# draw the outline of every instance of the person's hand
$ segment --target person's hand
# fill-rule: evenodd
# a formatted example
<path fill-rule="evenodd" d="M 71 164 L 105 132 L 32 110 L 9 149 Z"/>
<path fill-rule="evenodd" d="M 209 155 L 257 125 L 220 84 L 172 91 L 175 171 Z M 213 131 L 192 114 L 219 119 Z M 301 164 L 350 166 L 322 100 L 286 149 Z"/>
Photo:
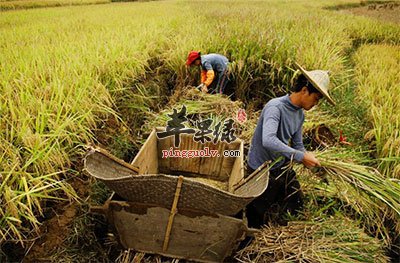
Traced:
<path fill-rule="evenodd" d="M 205 93 L 209 92 L 208 91 L 208 90 L 207 86 L 203 83 L 200 84 L 200 85 L 195 88 L 199 90 L 200 90 Z"/>
<path fill-rule="evenodd" d="M 206 86 L 204 85 L 206 84 L 202 83 L 196 87 L 196 89 L 201 90 L 203 86 Z"/>
<path fill-rule="evenodd" d="M 306 167 L 310 168 L 314 167 L 321 166 L 320 163 L 313 153 L 309 152 L 305 152 L 304 157 L 302 162 Z"/>

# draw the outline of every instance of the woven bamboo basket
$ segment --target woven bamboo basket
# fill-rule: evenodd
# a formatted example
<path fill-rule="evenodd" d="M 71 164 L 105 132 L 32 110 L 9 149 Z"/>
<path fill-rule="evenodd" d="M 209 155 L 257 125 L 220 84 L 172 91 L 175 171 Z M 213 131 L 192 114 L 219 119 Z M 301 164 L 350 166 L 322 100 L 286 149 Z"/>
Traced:
<path fill-rule="evenodd" d="M 253 232 L 247 228 L 244 221 L 240 219 L 232 217 L 220 215 L 208 215 L 200 214 L 182 209 L 171 218 L 171 210 L 165 208 L 134 203 L 125 201 L 121 201 L 114 195 L 102 206 L 91 207 L 91 211 L 105 215 L 117 239 L 123 248 L 146 253 L 163 255 L 167 257 L 178 258 L 198 262 L 222 262 L 232 254 L 246 235 L 251 235 Z"/>
<path fill-rule="evenodd" d="M 172 138 L 159 139 L 156 135 L 156 129 L 150 135 L 136 157 L 130 165 L 101 150 L 93 148 L 85 157 L 85 169 L 89 174 L 102 181 L 111 189 L 127 201 L 168 208 L 172 205 L 178 180 L 178 175 L 184 175 L 177 208 L 195 211 L 210 214 L 235 215 L 255 198 L 262 194 L 267 187 L 269 174 L 266 164 L 246 178 L 244 177 L 243 158 L 243 143 L 240 139 L 229 144 L 225 142 L 203 144 L 195 142 L 192 135 L 181 135 L 180 150 L 211 148 L 220 152 L 226 150 L 238 150 L 241 156 L 225 157 L 222 153 L 219 157 L 185 158 L 162 158 L 162 150 L 169 150 L 173 144 Z M 208 184 L 206 180 L 198 181 L 195 177 L 199 177 L 226 183 L 228 186 L 226 191 L 211 184 Z"/>

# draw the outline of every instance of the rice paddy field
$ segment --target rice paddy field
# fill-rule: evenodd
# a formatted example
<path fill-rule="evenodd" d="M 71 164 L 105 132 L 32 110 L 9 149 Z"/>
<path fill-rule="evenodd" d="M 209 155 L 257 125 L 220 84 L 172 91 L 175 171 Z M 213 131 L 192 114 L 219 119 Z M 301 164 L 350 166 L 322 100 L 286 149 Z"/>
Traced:
<path fill-rule="evenodd" d="M 308 69 L 325 69 L 331 72 L 331 94 L 338 104 L 334 107 L 324 103 L 306 114 L 305 137 L 313 139 L 313 129 L 323 123 L 332 133 L 332 144 L 326 148 L 307 146 L 317 151 L 325 168 L 324 176 L 296 166 L 307 201 L 303 211 L 297 216 L 287 215 L 288 226 L 270 224 L 262 229 L 251 245 L 232 256 L 236 262 L 398 262 L 400 249 L 400 25 L 396 19 L 380 19 L 400 16 L 400 5 L 397 1 L 319 0 L 213 1 L 183 1 L 175 0 L 140 2 L 24 0 L 8 1 L 0 0 L 0 262 L 179 262 L 179 260 L 126 251 L 119 246 L 102 218 L 90 213 L 89 206 L 102 203 L 110 194 L 104 185 L 87 176 L 82 170 L 82 160 L 89 145 L 99 145 L 129 163 L 142 145 L 148 132 L 155 126 L 164 126 L 166 115 L 174 108 L 186 104 L 191 115 L 220 119 L 234 116 L 240 107 L 247 111 L 247 123 L 236 123 L 237 135 L 244 139 L 248 148 L 260 111 L 267 100 L 288 92 L 296 76 L 295 61 Z M 199 71 L 185 68 L 185 60 L 189 50 L 225 54 L 232 62 L 234 97 L 193 93 L 192 87 L 198 83 Z M 339 131 L 345 136 L 350 145 L 339 142 Z"/>

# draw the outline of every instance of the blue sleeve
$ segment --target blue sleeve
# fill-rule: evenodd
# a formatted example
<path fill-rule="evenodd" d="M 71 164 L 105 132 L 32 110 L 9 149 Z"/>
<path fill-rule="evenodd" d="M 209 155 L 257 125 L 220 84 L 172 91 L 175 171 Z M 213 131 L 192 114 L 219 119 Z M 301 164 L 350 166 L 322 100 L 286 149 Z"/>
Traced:
<path fill-rule="evenodd" d="M 280 154 L 289 159 L 293 159 L 298 162 L 302 161 L 304 157 L 304 153 L 303 152 L 290 147 L 284 143 L 277 137 L 277 133 L 280 121 L 280 111 L 276 106 L 271 106 L 263 112 L 263 128 L 262 141 L 263 147 L 270 151 L 275 153 Z"/>
<path fill-rule="evenodd" d="M 208 61 L 206 60 L 202 62 L 202 65 L 203 69 L 208 70 L 206 71 L 210 70 L 213 70 L 211 63 Z"/>
<path fill-rule="evenodd" d="M 305 152 L 305 149 L 303 144 L 302 131 L 302 127 L 300 127 L 298 131 L 294 134 L 292 140 L 293 148 L 300 151 Z"/>

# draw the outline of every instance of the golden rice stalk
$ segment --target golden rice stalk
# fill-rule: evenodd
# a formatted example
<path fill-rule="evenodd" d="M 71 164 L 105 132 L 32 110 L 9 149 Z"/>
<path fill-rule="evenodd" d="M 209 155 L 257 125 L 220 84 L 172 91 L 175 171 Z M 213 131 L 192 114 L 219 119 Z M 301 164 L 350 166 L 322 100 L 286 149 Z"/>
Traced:
<path fill-rule="evenodd" d="M 330 184 L 309 184 L 305 187 L 307 192 L 312 195 L 331 197 L 336 198 L 345 204 L 345 207 L 351 208 L 353 215 L 362 220 L 367 227 L 371 228 L 374 233 L 382 238 L 385 243 L 390 244 L 391 240 L 390 230 L 394 230 L 398 233 L 400 229 L 400 181 L 397 179 L 384 177 L 378 170 L 369 166 L 354 163 L 357 158 L 357 153 L 348 151 L 336 152 L 332 150 L 317 153 L 317 157 L 320 161 L 323 168 L 324 176 Z M 305 171 L 300 177 L 309 177 L 309 172 Z M 363 162 L 360 158 L 357 162 L 361 163 Z"/>
<path fill-rule="evenodd" d="M 219 189 L 221 190 L 228 191 L 228 182 L 224 182 L 211 179 L 199 177 L 192 177 L 194 178 L 189 178 L 191 179 L 198 182 L 206 184 Z"/>
<path fill-rule="evenodd" d="M 174 109 L 180 110 L 185 104 L 187 111 L 186 117 L 193 122 L 197 120 L 211 118 L 215 120 L 221 120 L 231 118 L 236 121 L 236 115 L 239 109 L 243 107 L 242 101 L 231 101 L 227 96 L 216 94 L 208 94 L 200 92 L 193 87 L 187 87 L 183 89 L 177 89 L 171 99 L 170 102 L 163 111 L 156 113 L 149 112 L 143 129 L 148 132 L 152 130 L 155 127 L 165 127 L 169 119 L 168 114 L 172 113 Z M 187 127 L 194 126 L 187 122 L 188 123 L 184 123 Z"/>
<path fill-rule="evenodd" d="M 379 207 L 383 204 L 390 208 L 392 212 L 400 219 L 400 180 L 393 178 L 386 178 L 376 169 L 372 167 L 334 159 L 328 154 L 331 152 L 321 152 L 317 155 L 323 168 L 330 177 L 335 177 L 344 181 L 353 186 L 355 189 L 368 195 L 369 197 L 378 201 L 376 205 Z"/>
<path fill-rule="evenodd" d="M 385 255 L 382 243 L 378 240 L 367 235 L 352 221 L 347 218 L 340 216 L 321 221 L 292 221 L 286 226 L 266 226 L 256 233 L 253 241 L 246 247 L 237 253 L 236 258 L 239 262 L 306 262 L 310 263 L 325 262 L 335 262 L 339 263 L 348 262 L 369 262 L 373 263 L 380 262 L 388 262 L 389 260 Z"/>

